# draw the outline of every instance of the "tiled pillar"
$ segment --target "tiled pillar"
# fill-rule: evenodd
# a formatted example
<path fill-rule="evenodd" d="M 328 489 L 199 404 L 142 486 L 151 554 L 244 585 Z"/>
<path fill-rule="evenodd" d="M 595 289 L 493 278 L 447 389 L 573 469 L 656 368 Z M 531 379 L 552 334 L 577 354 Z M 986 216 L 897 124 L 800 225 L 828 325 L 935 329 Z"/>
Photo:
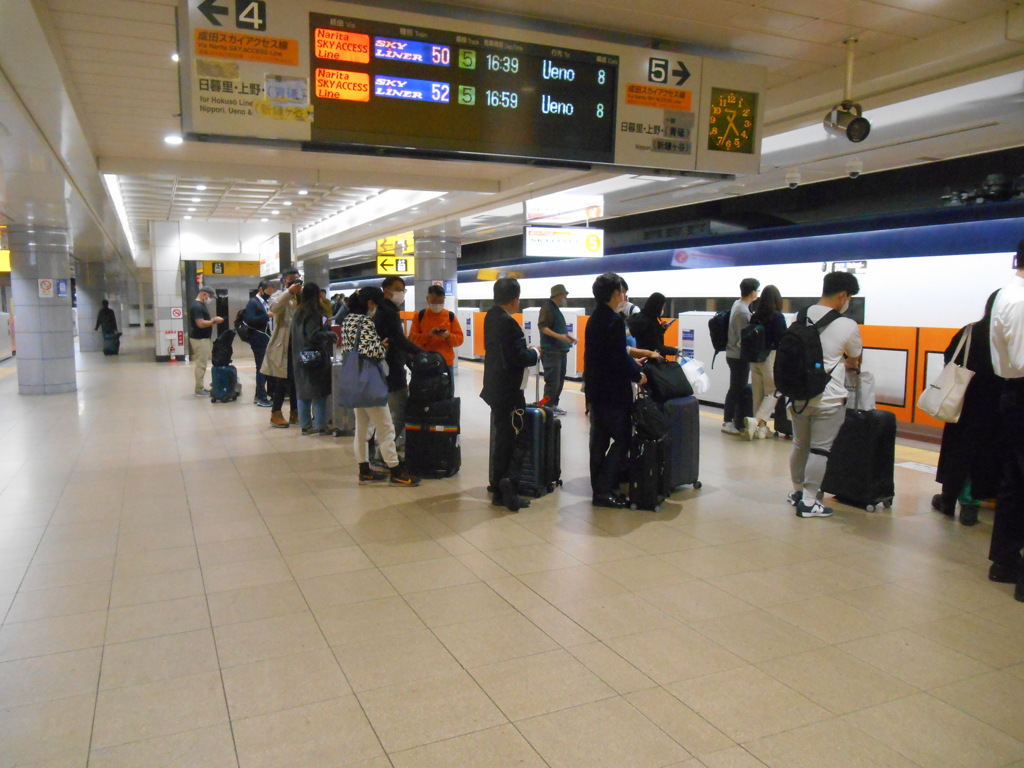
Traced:
<path fill-rule="evenodd" d="M 75 279 L 79 335 L 79 351 L 84 352 L 102 351 L 103 341 L 102 331 L 94 330 L 101 303 L 104 298 L 104 269 L 102 263 L 91 263 L 76 260 Z M 111 306 L 118 315 L 117 308 L 113 302 Z M 118 328 L 121 329 L 120 317 L 118 317 Z"/>
<path fill-rule="evenodd" d="M 63 228 L 12 226 L 8 229 L 12 266 L 12 295 L 14 306 L 19 392 L 23 394 L 56 394 L 76 391 L 76 382 L 73 319 L 70 286 L 70 260 L 67 232 Z M 64 295 L 58 296 L 58 286 L 65 288 Z"/>
<path fill-rule="evenodd" d="M 153 245 L 153 318 L 155 359 L 160 362 L 169 361 L 170 347 L 174 346 L 174 355 L 177 360 L 184 360 L 188 351 L 184 318 L 185 310 L 182 297 L 180 236 L 178 222 L 151 222 L 151 241 Z"/>

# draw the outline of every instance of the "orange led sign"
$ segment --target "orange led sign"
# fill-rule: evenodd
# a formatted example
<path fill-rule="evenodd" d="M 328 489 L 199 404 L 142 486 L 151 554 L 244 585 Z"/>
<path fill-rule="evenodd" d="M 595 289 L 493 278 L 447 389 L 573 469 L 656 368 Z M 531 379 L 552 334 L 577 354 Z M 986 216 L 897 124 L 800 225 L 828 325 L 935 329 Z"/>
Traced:
<path fill-rule="evenodd" d="M 366 64 L 370 59 L 370 39 L 369 35 L 319 27 L 315 29 L 314 42 L 314 53 L 317 58 Z"/>
<path fill-rule="evenodd" d="M 316 74 L 315 93 L 318 98 L 322 98 L 362 102 L 370 101 L 370 83 L 369 74 L 363 73 L 321 68 L 316 68 Z"/>

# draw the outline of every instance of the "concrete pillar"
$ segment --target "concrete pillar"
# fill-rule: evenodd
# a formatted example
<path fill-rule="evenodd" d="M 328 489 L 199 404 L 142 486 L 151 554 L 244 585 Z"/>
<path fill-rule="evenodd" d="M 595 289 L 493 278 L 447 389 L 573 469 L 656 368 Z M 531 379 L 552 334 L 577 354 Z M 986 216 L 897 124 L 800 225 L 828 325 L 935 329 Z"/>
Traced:
<path fill-rule="evenodd" d="M 153 248 L 153 264 L 152 268 L 154 297 L 153 306 L 154 345 L 155 359 L 159 362 L 169 361 L 170 347 L 174 347 L 175 359 L 183 361 L 188 351 L 184 317 L 186 309 L 183 305 L 182 294 L 180 236 L 178 222 L 152 222 L 150 231 Z"/>
<path fill-rule="evenodd" d="M 447 237 L 420 237 L 418 234 L 415 238 L 415 307 L 406 304 L 408 309 L 418 311 L 426 306 L 427 286 L 437 282 L 446 288 L 445 307 L 454 312 L 457 308 L 457 270 L 461 247 L 459 239 Z"/>
<path fill-rule="evenodd" d="M 8 232 L 12 265 L 12 295 L 14 307 L 19 394 L 52 394 L 72 392 L 77 389 L 75 361 L 73 317 L 70 286 L 71 267 L 67 231 L 59 228 L 28 226 L 10 226 Z M 63 289 L 63 295 L 58 295 L 58 289 Z"/>
<path fill-rule="evenodd" d="M 105 286 L 103 263 L 90 263 L 76 260 L 75 269 L 75 277 L 79 335 L 79 351 L 84 352 L 102 351 L 103 342 L 102 331 L 94 330 L 101 303 L 105 296 L 104 286 Z M 121 327 L 119 318 L 118 327 L 120 331 Z"/>
<path fill-rule="evenodd" d="M 328 258 L 325 256 L 314 259 L 305 260 L 302 265 L 302 276 L 305 283 L 316 283 L 321 289 L 328 290 L 328 298 L 330 297 L 329 288 L 330 283 Z"/>

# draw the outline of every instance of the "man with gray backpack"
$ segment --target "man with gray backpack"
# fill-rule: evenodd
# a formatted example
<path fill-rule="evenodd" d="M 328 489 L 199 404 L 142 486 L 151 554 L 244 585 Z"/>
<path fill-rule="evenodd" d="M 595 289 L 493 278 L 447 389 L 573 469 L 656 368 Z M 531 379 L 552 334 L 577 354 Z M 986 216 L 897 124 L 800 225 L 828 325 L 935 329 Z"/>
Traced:
<path fill-rule="evenodd" d="M 842 315 L 849 309 L 851 298 L 859 292 L 859 283 L 852 273 L 834 272 L 825 275 L 822 296 L 818 303 L 799 312 L 796 319 L 784 333 L 778 347 L 774 367 L 775 384 L 778 391 L 790 400 L 789 414 L 793 425 L 793 446 L 790 461 L 793 490 L 787 498 L 799 517 L 826 517 L 832 515 L 832 509 L 822 505 L 819 498 L 830 449 L 845 420 L 847 391 L 844 381 L 846 368 L 859 368 L 862 346 L 859 327 L 855 321 Z"/>

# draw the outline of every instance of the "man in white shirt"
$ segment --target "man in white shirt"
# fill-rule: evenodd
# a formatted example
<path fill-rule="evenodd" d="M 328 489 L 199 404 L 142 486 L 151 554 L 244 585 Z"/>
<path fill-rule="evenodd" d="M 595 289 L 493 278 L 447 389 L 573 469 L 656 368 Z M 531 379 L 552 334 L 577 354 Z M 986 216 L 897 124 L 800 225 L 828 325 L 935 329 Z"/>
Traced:
<path fill-rule="evenodd" d="M 749 305 L 758 298 L 760 283 L 756 278 L 744 278 L 740 284 L 741 298 L 734 302 L 730 312 L 726 359 L 730 373 L 730 382 L 724 405 L 722 432 L 727 434 L 738 435 L 744 430 L 745 418 L 753 415 L 752 397 L 747 390 L 750 374 L 750 363 L 741 359 L 740 348 L 740 332 L 749 324 L 752 313 Z"/>
<path fill-rule="evenodd" d="M 989 558 L 992 562 L 988 576 L 993 581 L 1016 584 L 1014 599 L 1024 603 L 1024 567 L 1021 562 L 1024 545 L 1024 437 L 1024 260 L 1024 240 L 1021 240 L 1014 259 L 1015 277 L 1001 289 L 993 305 L 990 332 L 990 341 L 993 371 L 1006 381 L 1000 403 L 1006 455 L 1002 485 L 997 502 Z"/>
<path fill-rule="evenodd" d="M 824 327 L 820 333 L 824 369 L 830 372 L 830 379 L 822 393 L 806 402 L 790 406 L 789 411 L 793 426 L 793 447 L 790 460 L 791 478 L 794 490 L 788 497 L 789 503 L 795 506 L 799 517 L 828 517 L 834 512 L 819 501 L 821 483 L 825 472 L 829 451 L 845 419 L 845 404 L 848 393 L 845 384 L 845 368 L 858 368 L 863 349 L 859 328 L 855 320 L 841 316 Z M 849 309 L 851 298 L 859 292 L 859 283 L 852 273 L 834 272 L 825 275 L 822 298 L 807 310 L 808 322 L 818 322 L 833 310 L 844 313 Z"/>

